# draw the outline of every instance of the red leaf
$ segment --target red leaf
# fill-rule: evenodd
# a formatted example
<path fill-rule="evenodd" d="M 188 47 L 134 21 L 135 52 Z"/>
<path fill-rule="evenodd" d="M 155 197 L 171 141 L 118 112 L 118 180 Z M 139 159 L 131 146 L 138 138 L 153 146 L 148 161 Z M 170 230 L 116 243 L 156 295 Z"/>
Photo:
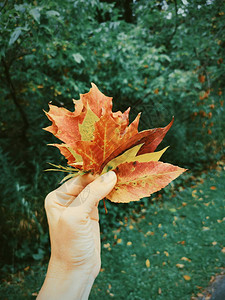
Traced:
<path fill-rule="evenodd" d="M 142 146 L 137 155 L 143 154 L 149 152 L 154 152 L 154 151 L 158 145 L 162 140 L 172 125 L 174 120 L 174 117 L 171 122 L 165 127 L 163 128 L 159 128 L 151 129 L 135 133 L 134 132 L 131 134 L 129 139 L 122 140 L 121 142 L 111 155 L 105 160 L 101 167 L 101 171 L 107 163 L 120 154 L 124 152 L 130 148 L 135 146 L 139 144 L 146 143 L 146 147 L 144 149 L 145 144 Z M 138 121 L 137 117 L 136 119 L 133 123 Z M 148 148 L 151 151 L 147 151 Z"/>
<path fill-rule="evenodd" d="M 155 162 L 151 161 L 149 162 L 131 162 L 122 164 L 117 167 L 115 171 L 117 175 L 117 183 L 115 187 L 112 191 L 107 197 L 109 199 L 114 202 L 125 202 L 136 201 L 141 198 L 146 197 L 155 192 L 163 188 L 185 171 L 185 169 L 165 163 L 159 162 Z"/>
<path fill-rule="evenodd" d="M 154 152 L 157 147 L 161 142 L 165 136 L 168 131 L 171 127 L 174 121 L 174 116 L 171 121 L 166 127 L 162 128 L 158 128 L 152 129 L 152 131 L 150 135 L 146 137 L 146 138 L 144 142 L 146 143 L 142 146 L 137 155 L 140 155 L 145 153 Z"/>

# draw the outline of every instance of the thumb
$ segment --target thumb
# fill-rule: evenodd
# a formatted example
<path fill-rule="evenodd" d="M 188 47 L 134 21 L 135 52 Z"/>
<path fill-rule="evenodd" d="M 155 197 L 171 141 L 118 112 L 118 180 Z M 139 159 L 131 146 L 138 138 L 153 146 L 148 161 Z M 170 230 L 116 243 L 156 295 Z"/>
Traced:
<path fill-rule="evenodd" d="M 99 201 L 109 194 L 114 187 L 117 181 L 117 177 L 115 173 L 112 171 L 110 171 L 100 176 L 95 180 L 85 187 L 82 192 L 78 195 L 79 200 L 87 213 L 89 214 L 98 203 Z"/>

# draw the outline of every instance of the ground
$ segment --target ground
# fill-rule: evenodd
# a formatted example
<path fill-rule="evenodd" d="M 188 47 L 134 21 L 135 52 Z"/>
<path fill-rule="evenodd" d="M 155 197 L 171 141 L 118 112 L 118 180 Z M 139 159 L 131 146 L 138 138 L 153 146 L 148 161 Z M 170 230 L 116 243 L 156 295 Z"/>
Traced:
<path fill-rule="evenodd" d="M 192 178 L 193 185 L 184 188 L 180 185 L 170 186 L 162 196 L 158 195 L 153 196 L 151 201 L 143 200 L 138 204 L 130 204 L 129 214 L 121 219 L 116 228 L 108 228 L 102 235 L 102 266 L 101 271 L 95 282 L 89 300 L 101 299 L 152 300 L 177 300 L 202 299 L 223 300 L 215 296 L 215 286 L 210 283 L 218 282 L 220 277 L 215 275 L 224 273 L 225 251 L 224 231 L 225 227 L 225 203 L 224 198 L 225 184 L 225 174 L 221 171 L 225 168 L 219 164 L 216 169 L 201 174 L 201 176 Z M 18 273 L 10 275 L 2 281 L 0 288 L 1 299 L 34 299 L 42 283 L 47 266 L 31 262 Z M 223 289 L 223 282 L 222 282 L 219 289 Z M 141 208 L 138 212 L 137 205 Z M 132 205 L 136 208 L 132 211 Z"/>

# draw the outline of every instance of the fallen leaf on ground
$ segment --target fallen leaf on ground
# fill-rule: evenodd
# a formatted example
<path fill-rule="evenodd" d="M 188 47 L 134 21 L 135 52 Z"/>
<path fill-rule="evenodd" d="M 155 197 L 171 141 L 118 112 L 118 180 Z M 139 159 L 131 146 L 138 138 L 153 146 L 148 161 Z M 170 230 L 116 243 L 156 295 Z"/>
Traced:
<path fill-rule="evenodd" d="M 191 259 L 190 259 L 186 257 L 183 257 L 180 259 L 186 261 L 191 262 Z"/>
<path fill-rule="evenodd" d="M 203 226 L 202 229 L 202 231 L 206 231 L 210 230 L 210 228 L 205 226 Z"/>
<path fill-rule="evenodd" d="M 146 263 L 146 267 L 149 268 L 150 268 L 150 262 L 148 258 L 145 263 Z"/>
<path fill-rule="evenodd" d="M 210 189 L 212 190 L 216 190 L 216 186 L 211 186 Z"/>
<path fill-rule="evenodd" d="M 191 279 L 192 278 L 188 275 L 183 275 L 183 277 L 186 281 L 190 281 Z"/>
<path fill-rule="evenodd" d="M 176 264 L 176 267 L 180 268 L 184 268 L 184 264 Z"/>

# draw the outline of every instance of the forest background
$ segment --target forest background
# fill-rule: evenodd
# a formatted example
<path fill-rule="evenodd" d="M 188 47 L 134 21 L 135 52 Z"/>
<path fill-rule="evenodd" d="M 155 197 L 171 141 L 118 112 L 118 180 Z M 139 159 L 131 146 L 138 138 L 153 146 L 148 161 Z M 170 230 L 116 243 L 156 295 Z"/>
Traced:
<path fill-rule="evenodd" d="M 139 220 L 144 209 L 151 210 L 153 200 L 158 200 L 162 205 L 164 197 L 174 203 L 174 190 L 188 189 L 214 168 L 218 172 L 223 169 L 222 159 L 224 155 L 223 151 L 225 123 L 224 105 L 225 83 L 224 63 L 225 59 L 225 3 L 221 0 L 157 0 L 124 0 L 118 1 L 108 0 L 64 0 L 17 1 L 5 0 L 0 3 L 0 148 L 1 174 L 0 178 L 1 200 L 1 214 L 0 223 L 1 239 L 0 257 L 3 281 L 12 285 L 12 280 L 24 281 L 25 273 L 35 265 L 40 269 L 49 259 L 49 242 L 47 222 L 43 206 L 45 196 L 59 184 L 63 174 L 44 172 L 48 166 L 47 162 L 66 165 L 66 161 L 60 155 L 57 149 L 45 146 L 57 140 L 41 128 L 50 125 L 42 110 L 48 110 L 48 102 L 73 110 L 72 98 L 79 99 L 79 93 L 89 92 L 91 82 L 95 83 L 104 94 L 114 98 L 114 111 L 124 111 L 131 106 L 131 122 L 140 111 L 142 112 L 139 130 L 166 126 L 175 117 L 174 124 L 160 147 L 171 145 L 161 160 L 190 169 L 166 189 L 138 203 L 126 205 L 118 205 L 107 202 L 108 215 L 104 214 L 103 206 L 100 207 L 102 234 L 107 241 L 112 234 L 112 228 L 118 229 L 127 217 L 131 217 L 133 210 Z"/>

